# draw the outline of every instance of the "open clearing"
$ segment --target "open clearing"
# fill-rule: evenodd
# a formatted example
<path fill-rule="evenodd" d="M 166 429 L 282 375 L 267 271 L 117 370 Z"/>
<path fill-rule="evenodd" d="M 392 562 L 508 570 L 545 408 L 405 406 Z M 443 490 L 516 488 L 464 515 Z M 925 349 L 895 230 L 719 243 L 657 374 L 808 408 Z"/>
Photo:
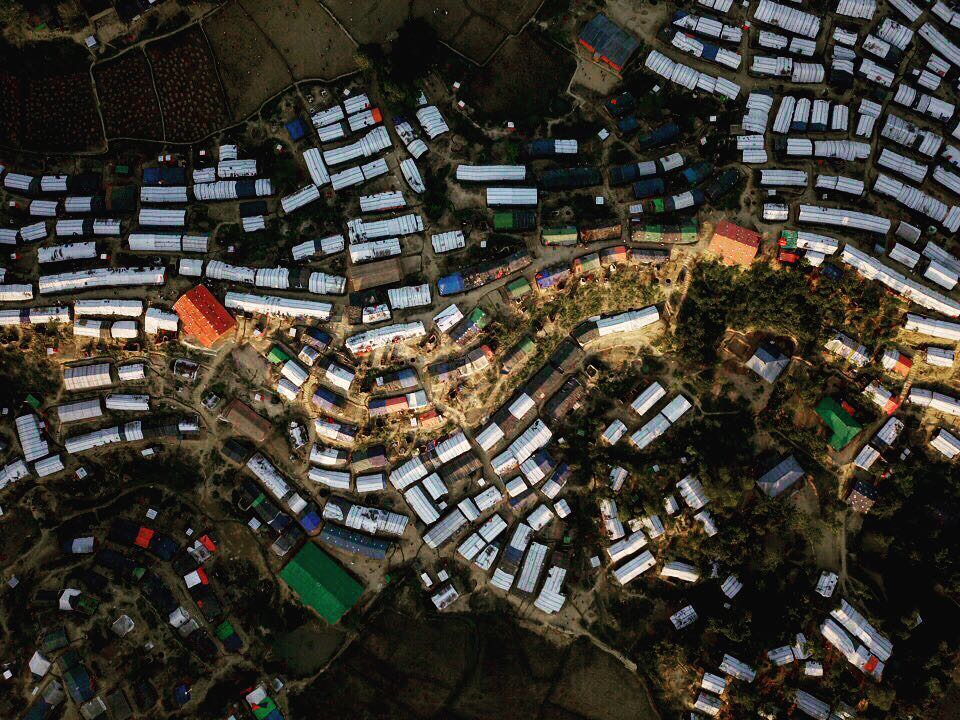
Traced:
<path fill-rule="evenodd" d="M 330 80 L 357 69 L 353 58 L 354 46 L 350 39 L 316 0 L 290 0 L 275 6 L 255 0 L 240 0 L 241 4 L 282 55 L 295 79 L 316 78 Z"/>
<path fill-rule="evenodd" d="M 423 18 L 436 30 L 439 37 L 444 39 L 456 37 L 472 14 L 466 3 L 457 4 L 446 7 L 440 7 L 437 2 L 430 0 L 411 0 L 411 12 L 414 16 Z"/>
<path fill-rule="evenodd" d="M 20 83 L 18 78 L 8 73 L 0 73 L 0 141 L 10 145 L 17 145 L 20 140 Z"/>
<path fill-rule="evenodd" d="M 408 16 L 408 4 L 400 2 L 382 2 L 378 0 L 326 0 L 325 5 L 354 39 L 359 44 L 379 43 L 389 38 L 403 23 Z"/>
<path fill-rule="evenodd" d="M 376 43 L 388 40 L 410 15 L 423 18 L 435 28 L 440 39 L 474 62 L 480 64 L 484 63 L 509 34 L 519 32 L 540 4 L 537 0 L 478 0 L 472 3 L 459 0 L 413 0 L 410 4 L 397 2 L 385 3 L 375 0 L 328 0 L 324 3 L 359 44 Z"/>
<path fill-rule="evenodd" d="M 528 30 L 522 35 L 511 39 L 502 48 L 494 61 L 484 68 L 476 70 L 464 85 L 463 94 L 467 104 L 478 109 L 482 114 L 500 120 L 511 120 L 522 122 L 524 118 L 543 115 L 551 105 L 552 101 L 561 95 L 574 68 L 575 61 L 560 50 L 542 41 Z"/>
<path fill-rule="evenodd" d="M 601 651 L 590 642 L 579 641 L 570 655 L 555 686 L 551 701 L 579 717 L 602 717 L 606 720 L 644 720 L 660 717 L 652 704 L 646 688 L 637 675 L 629 671 L 615 658 Z"/>
<path fill-rule="evenodd" d="M 475 14 L 486 17 L 502 27 L 510 33 L 517 33 L 541 4 L 541 0 L 468 0 L 467 4 Z"/>
<path fill-rule="evenodd" d="M 40 79 L 27 79 L 23 81 L 24 115 L 23 142 L 25 146 L 35 149 L 56 151 L 74 149 L 88 149 L 102 143 L 102 127 L 96 109 L 92 83 L 87 72 L 83 72 Z"/>
<path fill-rule="evenodd" d="M 372 718 L 426 718 L 435 717 L 523 719 L 536 717 L 587 720 L 649 720 L 659 718 L 641 678 L 587 640 L 553 642 L 521 626 L 505 613 L 479 613 L 471 616 L 424 613 L 416 589 L 408 585 L 400 587 L 388 605 L 374 611 L 358 637 L 327 671 L 290 695 L 290 712 L 297 717 L 318 715 L 325 711 L 352 715 L 357 707 L 364 707 Z"/>
<path fill-rule="evenodd" d="M 293 79 L 282 57 L 239 3 L 233 2 L 227 4 L 204 21 L 204 28 L 218 62 L 232 117 L 238 119 L 248 116 L 258 108 L 265 98 L 291 83 Z"/>
<path fill-rule="evenodd" d="M 506 37 L 507 33 L 484 17 L 474 15 L 469 18 L 460 31 L 457 36 L 446 41 L 456 50 L 477 63 L 484 63 L 500 45 Z"/>

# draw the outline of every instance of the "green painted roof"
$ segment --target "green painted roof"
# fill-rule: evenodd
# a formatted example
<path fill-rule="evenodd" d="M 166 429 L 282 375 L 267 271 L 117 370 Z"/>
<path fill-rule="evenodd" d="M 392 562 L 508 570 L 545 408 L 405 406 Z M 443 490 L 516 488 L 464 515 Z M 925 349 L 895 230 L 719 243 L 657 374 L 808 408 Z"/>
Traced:
<path fill-rule="evenodd" d="M 528 336 L 526 336 L 520 340 L 518 344 L 518 347 L 528 354 L 534 351 L 536 347 L 536 343 Z"/>
<path fill-rule="evenodd" d="M 226 639 L 235 633 L 233 626 L 229 621 L 223 621 L 215 630 L 217 638 L 221 640 Z"/>
<path fill-rule="evenodd" d="M 45 652 L 52 652 L 67 646 L 69 643 L 65 630 L 60 628 L 49 632 L 43 636 L 41 646 Z"/>
<path fill-rule="evenodd" d="M 288 361 L 291 358 L 278 346 L 274 346 L 269 353 L 267 357 L 270 362 L 275 364 Z"/>
<path fill-rule="evenodd" d="M 545 245 L 572 245 L 578 243 L 579 237 L 577 226 L 565 226 L 563 227 L 555 227 L 543 228 L 542 233 L 542 240 Z"/>
<path fill-rule="evenodd" d="M 325 552 L 312 542 L 308 542 L 282 570 L 280 576 L 294 591 L 306 605 L 312 608 L 330 624 L 335 624 L 356 604 L 363 592 L 363 586 L 351 576 Z"/>
<path fill-rule="evenodd" d="M 490 316 L 481 308 L 477 307 L 472 311 L 468 317 L 468 321 L 472 323 L 481 330 L 488 325 L 490 321 Z"/>
<path fill-rule="evenodd" d="M 519 298 L 533 291 L 528 279 L 521 277 L 507 284 L 507 290 L 512 298 Z"/>
<path fill-rule="evenodd" d="M 592 253 L 591 254 L 579 257 L 574 261 L 579 260 L 579 272 L 588 272 L 599 269 L 602 265 L 598 253 Z"/>
<path fill-rule="evenodd" d="M 252 708 L 253 716 L 258 720 L 262 720 L 266 718 L 278 708 L 273 700 L 269 696 Z"/>
<path fill-rule="evenodd" d="M 830 429 L 832 433 L 829 443 L 833 449 L 840 451 L 862 430 L 862 426 L 839 404 L 832 398 L 826 397 L 817 405 L 816 411 Z"/>

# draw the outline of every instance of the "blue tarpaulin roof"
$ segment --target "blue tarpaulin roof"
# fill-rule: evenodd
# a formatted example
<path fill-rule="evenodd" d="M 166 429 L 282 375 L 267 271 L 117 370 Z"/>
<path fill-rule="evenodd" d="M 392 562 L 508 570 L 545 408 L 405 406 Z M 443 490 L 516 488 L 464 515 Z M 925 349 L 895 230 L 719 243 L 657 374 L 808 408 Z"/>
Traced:
<path fill-rule="evenodd" d="M 565 266 L 556 266 L 546 268 L 536 274 L 535 279 L 539 288 L 544 289 L 551 287 L 567 278 L 570 274 L 570 269 Z"/>
<path fill-rule="evenodd" d="M 322 521 L 316 512 L 309 512 L 300 519 L 300 523 L 304 530 L 309 533 L 312 532 L 319 527 Z"/>
<path fill-rule="evenodd" d="M 389 541 L 371 536 L 340 526 L 328 524 L 320 534 L 319 539 L 323 543 L 351 553 L 360 554 L 373 559 L 384 559 L 391 545 Z"/>
<path fill-rule="evenodd" d="M 603 60 L 617 69 L 622 69 L 640 45 L 639 41 L 612 21 L 602 13 L 598 13 L 583 29 L 580 34 L 580 42 L 592 51 L 597 59 Z"/>
<path fill-rule="evenodd" d="M 186 173 L 184 168 L 176 166 L 165 166 L 159 167 L 143 168 L 143 185 L 186 185 Z"/>
<path fill-rule="evenodd" d="M 297 141 L 303 138 L 306 133 L 306 128 L 305 124 L 301 118 L 296 118 L 290 121 L 285 124 L 285 127 L 292 141 Z"/>
<path fill-rule="evenodd" d="M 665 191 L 665 182 L 660 178 L 652 178 L 639 181 L 633 184 L 633 191 L 635 199 L 642 199 L 663 194 Z"/>
<path fill-rule="evenodd" d="M 464 285 L 462 275 L 458 272 L 438 279 L 438 286 L 439 292 L 442 296 L 455 294 L 463 291 Z"/>

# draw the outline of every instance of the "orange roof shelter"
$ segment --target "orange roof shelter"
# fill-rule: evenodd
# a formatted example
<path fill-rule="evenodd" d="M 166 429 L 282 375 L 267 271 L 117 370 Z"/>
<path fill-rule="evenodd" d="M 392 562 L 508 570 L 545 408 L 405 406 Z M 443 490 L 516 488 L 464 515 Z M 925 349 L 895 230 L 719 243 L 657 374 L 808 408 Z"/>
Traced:
<path fill-rule="evenodd" d="M 195 337 L 206 347 L 210 347 L 235 328 L 236 322 L 234 318 L 204 285 L 199 285 L 178 298 L 173 308 L 183 324 L 183 328 L 186 333 Z"/>
<path fill-rule="evenodd" d="M 747 229 L 728 221 L 722 221 L 716 227 L 708 249 L 717 255 L 726 265 L 738 265 L 746 267 L 752 263 L 758 253 L 761 242 L 761 236 L 754 231 Z"/>

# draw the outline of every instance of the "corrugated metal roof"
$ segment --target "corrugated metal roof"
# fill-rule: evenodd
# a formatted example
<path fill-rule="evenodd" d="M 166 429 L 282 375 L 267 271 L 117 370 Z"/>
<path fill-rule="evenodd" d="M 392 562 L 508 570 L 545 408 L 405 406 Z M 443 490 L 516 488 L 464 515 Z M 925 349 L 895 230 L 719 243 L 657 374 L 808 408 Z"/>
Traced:
<path fill-rule="evenodd" d="M 281 206 L 284 212 L 288 214 L 320 198 L 320 192 L 316 185 L 310 184 L 291 194 L 281 199 Z"/>
<path fill-rule="evenodd" d="M 449 131 L 449 129 L 438 108 L 433 105 L 419 108 L 416 112 L 416 116 L 420 124 L 424 131 L 431 140 Z"/>
<path fill-rule="evenodd" d="M 38 283 L 38 289 L 41 294 L 76 291 L 97 287 L 102 287 L 136 285 L 163 285 L 165 278 L 165 271 L 163 267 L 157 268 L 100 268 L 54 275 L 40 276 Z"/>
<path fill-rule="evenodd" d="M 439 253 L 450 252 L 459 249 L 464 248 L 466 243 L 463 230 L 454 230 L 430 236 L 434 252 Z"/>
<path fill-rule="evenodd" d="M 183 329 L 186 334 L 195 336 L 204 346 L 209 347 L 233 330 L 237 324 L 233 318 L 206 287 L 202 285 L 198 285 L 178 299 L 173 308 L 183 323 Z"/>
<path fill-rule="evenodd" d="M 181 226 L 185 225 L 186 215 L 186 210 L 178 209 L 141 208 L 138 215 L 138 220 L 141 225 L 152 226 Z"/>
<path fill-rule="evenodd" d="M 110 373 L 110 363 L 104 363 L 90 365 L 64 368 L 64 385 L 66 390 L 71 391 L 100 388 L 109 386 L 113 383 Z"/>
<path fill-rule="evenodd" d="M 382 212 L 402 208 L 406 206 L 406 201 L 401 191 L 388 191 L 370 195 L 360 196 L 360 206 L 361 212 Z"/>
<path fill-rule="evenodd" d="M 227 308 L 242 310 L 246 312 L 301 318 L 316 318 L 323 321 L 330 319 L 333 306 L 329 303 L 291 298 L 285 298 L 274 296 L 227 292 L 224 303 Z"/>
<path fill-rule="evenodd" d="M 489 182 L 506 181 L 521 182 L 525 180 L 527 175 L 526 167 L 522 165 L 458 165 L 456 172 L 456 179 L 463 182 Z"/>
<path fill-rule="evenodd" d="M 486 192 L 487 206 L 536 206 L 538 198 L 536 188 L 528 187 L 487 187 Z"/>
<path fill-rule="evenodd" d="M 640 43 L 635 37 L 615 23 L 602 13 L 598 13 L 584 26 L 579 36 L 580 43 L 592 52 L 595 60 L 603 61 L 618 70 L 622 69 L 639 47 Z"/>

